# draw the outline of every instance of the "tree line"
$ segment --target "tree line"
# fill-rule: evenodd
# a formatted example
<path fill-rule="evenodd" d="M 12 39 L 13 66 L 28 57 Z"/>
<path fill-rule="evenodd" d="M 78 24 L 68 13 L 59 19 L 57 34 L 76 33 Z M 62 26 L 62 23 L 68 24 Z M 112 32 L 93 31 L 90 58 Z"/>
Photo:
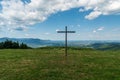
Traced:
<path fill-rule="evenodd" d="M 7 40 L 3 42 L 0 42 L 0 49 L 26 49 L 30 48 L 30 47 L 23 43 L 19 43 L 18 41 L 16 42 L 9 40 Z"/>

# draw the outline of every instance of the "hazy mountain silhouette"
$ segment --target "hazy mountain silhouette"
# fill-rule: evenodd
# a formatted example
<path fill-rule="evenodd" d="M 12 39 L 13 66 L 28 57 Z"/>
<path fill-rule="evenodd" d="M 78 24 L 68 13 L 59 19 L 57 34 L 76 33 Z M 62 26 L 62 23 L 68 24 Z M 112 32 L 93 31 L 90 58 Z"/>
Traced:
<path fill-rule="evenodd" d="M 68 46 L 78 47 L 82 47 L 87 48 L 85 47 L 89 48 L 87 47 L 92 48 L 99 50 L 109 50 L 109 49 L 113 50 L 120 49 L 120 41 L 119 40 L 115 41 L 117 40 L 113 41 L 109 40 L 105 41 L 100 41 L 96 40 L 98 41 L 94 40 L 84 40 L 80 41 L 68 41 Z M 35 48 L 39 47 L 50 46 L 59 46 L 57 47 L 61 46 L 64 46 L 64 41 L 58 41 L 44 40 L 36 38 L 14 38 L 2 37 L 4 38 L 0 38 L 0 42 L 5 42 L 3 41 L 9 40 L 17 42 L 18 41 L 20 43 L 24 43 L 31 47 Z"/>
<path fill-rule="evenodd" d="M 35 38 L 14 38 L 2 37 L 4 38 L 0 38 L 0 42 L 3 42 L 7 40 L 16 41 L 14 42 L 18 41 L 20 43 L 24 43 L 31 47 L 36 47 L 47 46 L 45 45 L 49 46 L 52 45 L 50 43 L 52 42 L 49 40 L 43 40 Z"/>

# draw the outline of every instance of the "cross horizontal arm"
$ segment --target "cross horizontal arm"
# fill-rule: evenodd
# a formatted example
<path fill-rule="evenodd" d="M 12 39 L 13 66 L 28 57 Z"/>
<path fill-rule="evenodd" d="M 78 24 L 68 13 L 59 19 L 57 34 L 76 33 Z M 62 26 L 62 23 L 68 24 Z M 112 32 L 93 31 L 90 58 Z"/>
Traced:
<path fill-rule="evenodd" d="M 57 31 L 57 33 L 75 33 L 75 31 Z"/>
<path fill-rule="evenodd" d="M 75 31 L 67 31 L 67 33 L 75 33 Z"/>

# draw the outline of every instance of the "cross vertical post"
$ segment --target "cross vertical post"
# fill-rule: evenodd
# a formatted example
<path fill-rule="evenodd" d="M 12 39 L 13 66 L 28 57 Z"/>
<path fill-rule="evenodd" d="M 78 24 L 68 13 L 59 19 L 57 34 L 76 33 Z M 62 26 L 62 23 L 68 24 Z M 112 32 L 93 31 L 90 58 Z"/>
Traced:
<path fill-rule="evenodd" d="M 70 33 L 75 33 L 75 31 L 68 31 L 67 29 L 67 25 L 65 28 L 65 31 L 56 31 L 59 33 L 65 33 L 65 56 L 67 56 L 67 34 Z"/>
<path fill-rule="evenodd" d="M 65 56 L 67 56 L 67 25 L 65 28 Z"/>

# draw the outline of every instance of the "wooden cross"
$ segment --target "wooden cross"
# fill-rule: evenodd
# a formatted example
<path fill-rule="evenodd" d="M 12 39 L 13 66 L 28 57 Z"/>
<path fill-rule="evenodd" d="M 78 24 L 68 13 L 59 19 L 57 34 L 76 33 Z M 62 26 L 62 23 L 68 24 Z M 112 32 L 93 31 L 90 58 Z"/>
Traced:
<path fill-rule="evenodd" d="M 67 33 L 75 33 L 75 31 L 68 31 L 67 29 L 67 25 L 65 28 L 65 31 L 57 31 L 57 33 L 65 33 L 65 56 L 67 56 Z"/>

